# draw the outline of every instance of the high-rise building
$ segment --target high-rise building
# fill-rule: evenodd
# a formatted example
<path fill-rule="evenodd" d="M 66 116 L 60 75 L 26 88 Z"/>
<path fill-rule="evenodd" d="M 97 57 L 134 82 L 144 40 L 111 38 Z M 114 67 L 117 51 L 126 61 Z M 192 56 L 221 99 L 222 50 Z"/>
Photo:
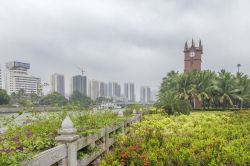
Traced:
<path fill-rule="evenodd" d="M 100 95 L 100 88 L 99 81 L 95 80 L 89 80 L 88 85 L 88 93 L 89 97 L 93 100 L 96 100 Z"/>
<path fill-rule="evenodd" d="M 117 97 L 121 97 L 121 85 L 117 84 L 115 87 L 115 96 Z"/>
<path fill-rule="evenodd" d="M 121 86 L 116 82 L 109 82 L 108 85 L 108 96 L 113 98 L 116 97 L 120 97 L 121 95 Z"/>
<path fill-rule="evenodd" d="M 56 73 L 52 75 L 51 78 L 52 92 L 57 92 L 64 96 L 65 94 L 65 84 L 64 75 Z"/>
<path fill-rule="evenodd" d="M 158 99 L 158 91 L 155 90 L 151 92 L 151 100 L 152 102 L 156 102 Z"/>
<path fill-rule="evenodd" d="M 86 96 L 87 96 L 87 77 L 85 76 L 79 75 L 75 75 L 77 76 L 73 76 L 72 79 L 72 85 L 71 83 L 72 89 L 72 95 L 74 91 L 80 92 L 82 94 Z"/>
<path fill-rule="evenodd" d="M 104 97 L 107 97 L 108 95 L 108 84 L 106 83 L 104 83 Z"/>
<path fill-rule="evenodd" d="M 135 100 L 135 96 L 134 89 L 135 91 L 134 84 L 135 83 L 125 83 L 124 86 L 124 94 L 128 101 L 129 102 L 134 102 Z"/>
<path fill-rule="evenodd" d="M 2 87 L 2 71 L 0 67 L 0 89 L 4 88 Z M 0 66 L 1 67 L 1 66 Z"/>
<path fill-rule="evenodd" d="M 100 97 L 107 97 L 108 95 L 108 87 L 107 83 L 103 82 L 100 82 L 99 86 L 100 84 Z"/>
<path fill-rule="evenodd" d="M 107 89 L 108 91 L 108 97 L 113 97 L 113 84 L 114 83 L 110 82 L 109 81 Z"/>
<path fill-rule="evenodd" d="M 5 86 L 6 90 L 9 95 L 13 93 L 18 93 L 22 88 L 26 94 L 36 93 L 37 94 L 41 94 L 41 80 L 40 78 L 28 75 L 28 69 L 30 69 L 30 65 L 29 63 L 25 63 L 14 61 L 6 63 L 6 71 Z"/>
<path fill-rule="evenodd" d="M 121 86 L 116 82 L 111 83 L 113 84 L 112 89 L 113 87 L 112 92 L 113 96 L 111 97 L 120 97 L 121 95 Z"/>
<path fill-rule="evenodd" d="M 140 102 L 145 104 L 146 103 L 150 103 L 151 101 L 151 89 L 150 88 L 146 86 L 142 86 L 140 89 Z"/>

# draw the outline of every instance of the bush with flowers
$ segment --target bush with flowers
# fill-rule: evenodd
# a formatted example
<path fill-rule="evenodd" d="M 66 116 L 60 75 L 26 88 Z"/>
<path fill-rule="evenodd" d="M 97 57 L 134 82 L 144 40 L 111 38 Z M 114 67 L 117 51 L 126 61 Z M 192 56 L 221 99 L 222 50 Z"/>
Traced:
<path fill-rule="evenodd" d="M 194 112 L 189 115 L 171 116 L 163 116 L 163 114 L 159 114 L 145 115 L 143 121 L 133 125 L 127 135 L 120 135 L 114 150 L 112 153 L 106 155 L 104 160 L 101 163 L 102 166 L 112 165 L 110 166 L 126 166 L 135 165 L 154 166 L 177 165 L 250 165 L 250 111 L 240 111 L 236 112 Z"/>

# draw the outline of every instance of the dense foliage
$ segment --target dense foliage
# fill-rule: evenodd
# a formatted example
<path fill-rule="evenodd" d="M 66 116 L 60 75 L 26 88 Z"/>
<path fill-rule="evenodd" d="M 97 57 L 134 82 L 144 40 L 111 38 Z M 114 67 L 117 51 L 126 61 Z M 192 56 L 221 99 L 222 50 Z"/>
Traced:
<path fill-rule="evenodd" d="M 175 92 L 170 91 L 166 91 L 166 92 L 161 94 L 159 100 L 156 104 L 156 106 L 163 108 L 166 114 L 167 113 L 169 115 L 173 115 L 173 114 L 178 112 L 179 113 L 185 114 L 187 115 L 191 112 L 192 108 L 188 100 L 179 99 L 176 94 Z"/>
<path fill-rule="evenodd" d="M 70 98 L 70 100 L 71 104 L 75 105 L 79 105 L 77 106 L 84 108 L 88 108 L 92 105 L 92 101 L 91 98 L 85 95 L 84 95 L 81 93 L 77 91 L 74 91 Z"/>
<path fill-rule="evenodd" d="M 12 93 L 10 97 L 6 94 L 4 94 L 4 90 L 0 90 L 0 106 L 1 104 L 1 96 L 5 102 L 4 104 L 9 103 L 13 105 L 13 104 L 17 104 L 24 107 L 29 107 L 42 105 L 51 106 L 75 106 L 79 109 L 84 108 L 90 108 L 92 105 L 92 101 L 89 97 L 84 95 L 77 91 L 74 91 L 72 95 L 70 96 L 70 100 L 67 100 L 64 96 L 59 93 L 55 92 L 53 92 L 47 95 L 43 96 L 38 95 L 35 93 L 30 94 L 26 94 L 24 90 L 22 89 L 16 93 Z M 6 102 L 10 100 L 10 102 Z"/>
<path fill-rule="evenodd" d="M 159 95 L 159 99 L 157 103 L 157 106 L 167 109 L 171 108 L 174 103 L 179 100 L 183 100 L 188 101 L 191 105 L 196 100 L 202 102 L 202 106 L 208 108 L 226 108 L 235 107 L 240 108 L 249 106 L 250 100 L 250 80 L 248 76 L 241 73 L 233 74 L 222 69 L 219 73 L 217 73 L 208 70 L 206 71 L 193 71 L 185 73 L 180 73 L 172 71 L 165 76 L 161 85 Z"/>
<path fill-rule="evenodd" d="M 67 104 L 68 100 L 62 95 L 56 92 L 54 92 L 45 96 L 40 100 L 40 104 L 43 105 L 59 106 L 62 106 Z"/>
<path fill-rule="evenodd" d="M 161 114 L 148 115 L 144 116 L 144 120 L 140 123 L 134 124 L 127 135 L 122 135 L 118 137 L 118 142 L 113 153 L 107 154 L 101 165 L 104 166 L 111 165 L 115 166 L 122 165 L 128 166 L 135 165 L 154 166 L 177 165 L 250 165 L 250 111 L 239 111 L 237 112 L 195 112 L 188 116 L 184 115 L 176 116 L 165 116 Z"/>
<path fill-rule="evenodd" d="M 10 99 L 10 98 L 5 90 L 1 89 L 0 90 L 0 105 L 4 105 L 9 103 Z"/>
<path fill-rule="evenodd" d="M 55 146 L 56 143 L 55 138 L 57 135 L 57 131 L 60 127 L 62 121 L 66 115 L 66 112 L 62 112 L 60 113 L 56 113 L 45 116 L 43 115 L 39 116 L 34 114 L 21 126 L 13 124 L 9 124 L 9 129 L 4 133 L 0 135 L 0 166 L 19 165 L 21 161 L 45 150 Z M 109 112 L 105 111 L 101 113 L 95 114 L 88 112 L 76 111 L 78 112 L 72 112 L 70 116 L 77 130 L 79 135 L 86 135 L 97 132 L 98 130 L 106 125 L 110 125 L 114 123 L 118 123 L 123 119 L 116 114 Z"/>
<path fill-rule="evenodd" d="M 34 95 L 36 94 L 32 93 L 31 95 L 26 94 L 24 89 L 20 89 L 17 93 L 13 92 L 10 97 L 11 98 L 10 103 L 11 104 L 17 104 L 24 107 L 28 107 L 33 105 L 34 104 L 36 103 L 33 103 Z"/>

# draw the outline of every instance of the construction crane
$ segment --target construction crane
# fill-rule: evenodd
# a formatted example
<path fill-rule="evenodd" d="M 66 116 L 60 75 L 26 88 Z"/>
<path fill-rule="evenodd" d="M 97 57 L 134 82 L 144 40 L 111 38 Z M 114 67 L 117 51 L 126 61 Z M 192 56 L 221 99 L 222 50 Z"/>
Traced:
<path fill-rule="evenodd" d="M 82 75 L 84 75 L 85 71 L 83 68 L 76 66 L 81 72 Z"/>
<path fill-rule="evenodd" d="M 240 71 L 241 64 L 237 64 L 238 72 L 239 75 Z"/>

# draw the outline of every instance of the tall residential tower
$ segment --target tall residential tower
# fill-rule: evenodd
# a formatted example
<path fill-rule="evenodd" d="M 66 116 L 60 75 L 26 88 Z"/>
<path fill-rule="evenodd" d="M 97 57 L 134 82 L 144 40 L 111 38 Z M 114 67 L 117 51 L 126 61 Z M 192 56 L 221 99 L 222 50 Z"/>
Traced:
<path fill-rule="evenodd" d="M 75 91 L 82 93 L 80 94 L 87 96 L 87 77 L 85 76 L 79 75 L 75 75 L 77 76 L 73 76 L 72 79 L 72 88 L 71 90 L 73 95 L 74 90 Z"/>
<path fill-rule="evenodd" d="M 124 86 L 124 94 L 125 96 L 129 103 L 130 102 L 135 102 L 135 95 L 134 91 L 135 91 L 134 83 L 125 83 Z"/>
<path fill-rule="evenodd" d="M 108 84 L 104 82 L 100 82 L 99 87 L 100 85 L 100 95 L 99 93 L 100 97 L 107 97 L 108 95 Z"/>
<path fill-rule="evenodd" d="M 140 102 L 144 104 L 150 103 L 151 101 L 151 89 L 150 88 L 146 86 L 142 86 L 140 89 Z"/>
<path fill-rule="evenodd" d="M 121 86 L 116 82 L 109 82 L 108 85 L 108 96 L 112 98 L 116 97 L 120 97 L 121 95 Z"/>
<path fill-rule="evenodd" d="M 99 96 L 100 98 L 100 88 L 99 81 L 97 80 L 89 80 L 88 85 L 88 95 L 92 100 L 96 100 Z"/>
<path fill-rule="evenodd" d="M 51 78 L 52 92 L 57 92 L 64 96 L 65 94 L 65 84 L 64 75 L 56 73 L 52 75 Z"/>

